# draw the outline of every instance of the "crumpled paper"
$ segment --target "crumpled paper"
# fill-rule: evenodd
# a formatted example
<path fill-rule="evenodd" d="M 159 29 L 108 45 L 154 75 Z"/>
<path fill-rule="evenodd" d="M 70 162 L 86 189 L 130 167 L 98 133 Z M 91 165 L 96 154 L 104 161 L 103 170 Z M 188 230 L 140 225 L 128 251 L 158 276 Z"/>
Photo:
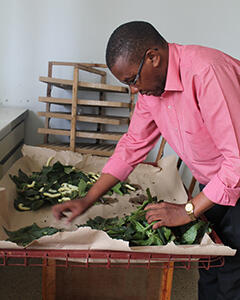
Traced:
<path fill-rule="evenodd" d="M 123 196 L 113 195 L 118 201 L 110 205 L 95 205 L 82 215 L 78 217 L 70 224 L 66 224 L 64 220 L 58 221 L 54 218 L 51 211 L 51 207 L 45 207 L 37 211 L 30 211 L 20 212 L 15 210 L 13 206 L 14 199 L 16 196 L 16 187 L 9 177 L 9 174 L 16 174 L 20 168 L 26 173 L 30 174 L 34 171 L 39 171 L 46 163 L 49 157 L 53 157 L 51 164 L 58 161 L 66 165 L 72 165 L 86 172 L 101 172 L 102 168 L 106 162 L 108 158 L 88 155 L 83 155 L 69 151 L 57 151 L 45 148 L 24 145 L 22 150 L 23 156 L 9 170 L 0 182 L 0 199 L 1 203 L 0 220 L 0 249 L 12 248 L 17 249 L 23 248 L 14 243 L 5 241 L 7 237 L 2 227 L 3 225 L 9 230 L 16 230 L 22 227 L 30 225 L 35 222 L 41 227 L 50 226 L 64 229 L 64 232 L 59 232 L 51 236 L 45 236 L 31 243 L 28 247 L 30 249 L 45 249 L 103 250 L 126 251 L 135 251 L 155 253 L 198 255 L 234 255 L 236 251 L 222 244 L 215 244 L 206 233 L 200 245 L 176 245 L 172 242 L 165 246 L 129 247 L 128 242 L 110 238 L 105 232 L 92 229 L 88 227 L 78 228 L 75 224 L 84 224 L 89 219 L 99 215 L 105 218 L 120 216 L 127 214 L 136 209 L 136 205 L 130 202 L 129 200 L 142 194 L 146 194 L 146 189 L 149 188 L 152 195 L 169 202 L 180 203 L 185 203 L 188 197 L 176 167 L 177 161 L 174 155 L 165 157 L 160 160 L 157 167 L 147 164 L 139 164 L 131 174 L 128 179 L 130 183 L 140 185 L 142 189 Z"/>

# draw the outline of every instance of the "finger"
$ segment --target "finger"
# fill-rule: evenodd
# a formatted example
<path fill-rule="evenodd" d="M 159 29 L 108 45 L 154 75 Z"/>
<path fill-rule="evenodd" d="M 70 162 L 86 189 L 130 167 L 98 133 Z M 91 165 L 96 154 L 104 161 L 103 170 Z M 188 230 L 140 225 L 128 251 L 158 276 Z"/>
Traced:
<path fill-rule="evenodd" d="M 158 221 L 163 219 L 163 216 L 159 214 L 155 214 L 157 215 L 151 215 L 147 218 L 147 222 L 150 224 L 155 221 Z"/>
<path fill-rule="evenodd" d="M 154 228 L 154 230 L 163 226 L 165 226 L 165 224 L 163 220 L 158 221 L 160 222 L 155 223 L 152 227 L 153 230 Z"/>
<path fill-rule="evenodd" d="M 52 212 L 54 216 L 57 220 L 60 220 L 61 218 L 61 211 L 59 211 L 56 207 L 55 205 L 53 208 L 52 206 Z"/>
<path fill-rule="evenodd" d="M 63 218 L 67 218 L 67 215 L 62 212 L 60 212 L 60 218 L 62 219 Z"/>
<path fill-rule="evenodd" d="M 73 211 L 71 215 L 68 217 L 67 222 L 71 223 L 76 217 L 80 215 L 80 212 L 76 210 L 74 211 Z"/>
<path fill-rule="evenodd" d="M 149 204 L 143 209 L 145 210 L 158 209 L 159 208 L 159 204 Z"/>
<path fill-rule="evenodd" d="M 158 216 L 156 217 L 161 218 L 164 214 L 162 210 L 158 209 L 159 210 L 151 210 L 147 212 L 145 216 L 147 220 L 152 217 L 154 216 Z"/>
<path fill-rule="evenodd" d="M 56 205 L 52 207 L 52 211 L 55 218 L 59 220 L 64 217 L 66 217 L 66 214 L 65 216 L 64 211 L 68 211 L 70 210 L 68 206 L 69 206 L 68 203 L 64 203 L 62 204 Z"/>

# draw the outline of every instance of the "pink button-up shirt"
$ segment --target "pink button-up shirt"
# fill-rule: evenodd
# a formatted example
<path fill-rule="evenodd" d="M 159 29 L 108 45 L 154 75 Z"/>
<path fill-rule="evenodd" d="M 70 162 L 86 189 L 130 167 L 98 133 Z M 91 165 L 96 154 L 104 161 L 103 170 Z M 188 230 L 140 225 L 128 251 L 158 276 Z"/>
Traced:
<path fill-rule="evenodd" d="M 169 61 L 166 84 L 164 93 L 160 97 L 139 95 L 128 131 L 120 140 L 112 156 L 104 167 L 102 172 L 111 174 L 120 180 L 125 180 L 137 164 L 143 161 L 162 135 L 173 149 L 182 159 L 190 169 L 194 177 L 201 183 L 206 185 L 203 192 L 213 202 L 223 205 L 235 205 L 240 195 L 240 61 L 233 58 L 217 50 L 193 45 L 184 46 L 176 44 L 169 44 Z"/>

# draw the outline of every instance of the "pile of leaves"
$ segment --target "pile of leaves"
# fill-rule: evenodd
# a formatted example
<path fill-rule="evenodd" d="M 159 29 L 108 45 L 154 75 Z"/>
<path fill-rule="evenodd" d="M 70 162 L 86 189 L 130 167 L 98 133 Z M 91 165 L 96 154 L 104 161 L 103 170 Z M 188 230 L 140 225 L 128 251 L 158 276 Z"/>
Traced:
<path fill-rule="evenodd" d="M 200 244 L 201 241 L 205 233 L 209 233 L 211 231 L 209 224 L 199 219 L 188 224 L 176 227 L 169 227 L 163 226 L 154 230 L 152 226 L 155 222 L 148 224 L 145 217 L 146 212 L 144 209 L 148 203 L 158 203 L 157 198 L 151 196 L 149 189 L 147 189 L 148 198 L 145 202 L 129 215 L 127 215 L 121 218 L 117 217 L 113 218 L 103 218 L 98 216 L 93 219 L 89 219 L 84 225 L 78 225 L 78 227 L 83 227 L 88 226 L 94 229 L 105 231 L 111 238 L 129 241 L 129 246 L 142 246 L 165 245 L 172 241 L 177 245 L 192 244 Z"/>
<path fill-rule="evenodd" d="M 31 226 L 27 226 L 16 231 L 10 231 L 3 227 L 8 237 L 7 241 L 10 241 L 24 247 L 31 243 L 32 241 L 38 239 L 43 236 L 45 236 L 52 235 L 62 230 L 52 227 L 42 227 L 44 228 L 39 227 L 35 222 Z"/>
<path fill-rule="evenodd" d="M 100 176 L 101 175 L 93 172 L 85 173 L 70 165 L 64 166 L 59 161 L 50 166 L 48 165 L 44 166 L 40 172 L 34 172 L 29 176 L 19 169 L 18 176 L 14 175 L 10 175 L 10 177 L 16 185 L 17 191 L 17 197 L 14 201 L 14 207 L 18 210 L 23 211 L 32 210 L 36 210 L 47 204 L 49 205 L 53 205 L 79 197 L 84 197 L 93 184 L 95 183 Z M 114 192 L 122 196 L 123 195 L 136 190 L 136 187 L 125 182 L 118 182 L 107 194 L 111 196 Z"/>
<path fill-rule="evenodd" d="M 77 225 L 77 227 L 83 227 L 88 226 L 94 229 L 105 231 L 111 238 L 129 241 L 129 246 L 144 246 L 165 245 L 172 241 L 177 245 L 192 244 L 200 244 L 201 241 L 205 233 L 212 232 L 209 224 L 199 219 L 183 226 L 173 227 L 169 227 L 163 226 L 154 230 L 153 231 L 152 226 L 155 222 L 148 224 L 145 217 L 146 212 L 144 209 L 148 203 L 158 203 L 157 198 L 151 196 L 149 189 L 147 189 L 148 198 L 145 202 L 129 215 L 127 215 L 121 218 L 117 217 L 113 218 L 103 218 L 98 216 L 93 219 L 89 219 L 85 224 Z M 22 246 L 26 246 L 34 240 L 38 239 L 43 236 L 54 234 L 63 230 L 52 227 L 47 227 L 41 228 L 35 222 L 33 225 L 22 228 L 16 231 L 10 231 L 5 228 L 4 229 L 8 236 L 8 240 L 16 243 Z"/>

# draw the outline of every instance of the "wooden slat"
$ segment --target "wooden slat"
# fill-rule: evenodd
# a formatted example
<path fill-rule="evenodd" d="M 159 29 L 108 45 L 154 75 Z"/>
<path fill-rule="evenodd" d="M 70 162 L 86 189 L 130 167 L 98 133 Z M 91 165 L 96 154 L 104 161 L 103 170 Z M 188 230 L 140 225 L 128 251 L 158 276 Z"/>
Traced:
<path fill-rule="evenodd" d="M 195 188 L 196 180 L 194 177 L 192 177 L 190 185 L 188 189 L 189 194 L 192 195 L 194 188 Z"/>
<path fill-rule="evenodd" d="M 52 77 L 52 64 L 50 61 L 48 64 L 48 77 Z M 48 84 L 47 87 L 47 97 L 50 97 L 51 95 L 51 91 L 52 87 L 51 84 Z M 45 128 L 49 128 L 49 120 L 50 122 L 49 118 L 46 118 L 45 121 Z M 49 112 L 50 110 L 51 103 L 46 103 L 46 112 Z M 44 138 L 44 142 L 47 143 L 48 141 L 48 135 L 45 135 Z"/>
<path fill-rule="evenodd" d="M 37 99 L 41 102 L 49 103 L 58 104 L 67 104 L 71 105 L 72 103 L 72 99 L 68 98 L 64 98 L 48 97 L 40 97 Z"/>
<path fill-rule="evenodd" d="M 130 103 L 120 102 L 108 101 L 96 100 L 78 99 L 78 105 L 91 106 L 96 106 L 111 107 L 128 108 L 130 107 Z M 39 97 L 38 101 L 42 102 L 56 104 L 67 104 L 71 105 L 72 103 L 72 99 L 66 98 L 45 97 Z"/>
<path fill-rule="evenodd" d="M 88 148 L 76 148 L 76 152 L 84 154 L 89 154 L 103 156 L 111 156 L 113 154 L 114 150 L 115 149 L 101 149 L 95 148 L 97 149 L 90 148 L 86 149 Z"/>
<path fill-rule="evenodd" d="M 67 62 L 51 61 L 52 65 L 65 66 L 71 66 L 75 67 L 76 66 L 80 68 L 83 67 L 88 68 L 85 70 L 89 70 L 90 73 L 92 71 L 90 70 L 97 71 L 99 72 L 95 74 L 103 75 L 107 72 L 96 69 L 93 68 L 107 68 L 107 66 L 106 64 L 88 63 L 71 62 Z"/>
<path fill-rule="evenodd" d="M 45 128 L 38 128 L 38 133 L 43 134 L 50 134 L 57 135 L 70 136 L 70 130 L 55 129 Z"/>
<path fill-rule="evenodd" d="M 128 124 L 128 121 L 129 119 L 125 117 L 106 116 L 90 115 L 78 115 L 77 117 L 77 121 L 86 122 L 98 123 L 102 124 L 119 125 L 124 124 Z M 44 112 L 38 112 L 38 115 L 41 116 L 49 118 L 56 118 L 63 119 L 72 120 L 72 118 L 71 114 L 67 113 L 57 112 L 48 112 L 50 113 Z"/>
<path fill-rule="evenodd" d="M 92 73 L 100 75 L 103 77 L 107 76 L 106 75 L 106 72 L 104 71 L 99 70 L 89 66 L 86 66 L 82 64 L 76 64 L 76 68 L 77 67 L 82 70 Z"/>
<path fill-rule="evenodd" d="M 75 151 L 75 143 L 76 131 L 77 113 L 77 109 L 78 91 L 78 86 L 79 74 L 79 70 L 76 66 L 74 69 L 74 76 L 72 94 L 72 103 L 71 122 L 71 126 L 70 143 L 70 147 L 71 151 Z"/>
<path fill-rule="evenodd" d="M 72 117 L 70 113 L 53 112 L 38 112 L 38 116 L 52 118 L 64 119 L 71 120 Z"/>
<path fill-rule="evenodd" d="M 90 67 L 103 68 L 107 68 L 107 65 L 106 64 L 94 63 L 81 63 L 82 65 Z"/>
<path fill-rule="evenodd" d="M 128 93 L 128 88 L 120 86 L 117 86 L 100 83 L 93 83 L 81 81 L 78 82 L 78 87 L 79 89 L 90 90 L 98 91 L 113 92 L 124 93 Z M 42 82 L 52 84 L 61 88 L 68 89 L 72 89 L 73 84 L 73 80 L 69 80 L 57 78 L 45 77 L 42 76 L 38 79 Z"/>
<path fill-rule="evenodd" d="M 163 138 L 162 138 L 158 153 L 155 161 L 157 163 L 162 157 L 164 153 L 164 149 L 166 144 L 166 140 Z"/>
<path fill-rule="evenodd" d="M 97 126 L 96 131 L 99 132 L 104 131 L 104 123 L 97 123 Z M 98 115 L 103 116 L 104 114 L 104 107 L 100 106 L 98 109 Z M 99 99 L 100 101 L 104 101 L 105 99 L 105 94 L 104 92 L 100 92 L 99 95 Z M 102 84 L 106 84 L 106 76 L 104 76 L 101 78 L 101 82 Z M 96 143 L 99 144 L 103 142 L 101 140 L 97 140 Z"/>
<path fill-rule="evenodd" d="M 107 140 L 117 141 L 121 138 L 122 134 L 122 133 L 102 132 L 100 133 L 85 131 L 78 131 L 76 134 L 77 137 L 86 138 L 98 139 Z"/>
<path fill-rule="evenodd" d="M 115 125 L 128 124 L 128 118 L 123 117 L 105 116 L 101 116 L 83 115 L 79 115 L 81 116 L 77 116 L 77 120 L 83 122 L 87 122 L 98 123 L 102 124 Z"/>
<path fill-rule="evenodd" d="M 124 133 L 104 132 L 98 133 L 90 131 L 76 131 L 76 137 L 86 138 L 95 139 L 100 139 L 107 140 L 118 141 L 121 137 L 123 134 Z M 38 128 L 38 133 L 45 134 L 61 135 L 66 136 L 70 136 L 70 130 L 56 129 L 54 129 Z"/>
<path fill-rule="evenodd" d="M 81 145 L 76 145 L 75 149 L 75 153 L 76 152 L 84 154 L 88 154 L 104 156 L 110 156 L 113 154 L 115 146 L 117 145 L 113 144 L 97 144 L 99 145 L 93 144 L 79 144 Z M 70 149 L 69 145 L 65 145 L 49 144 L 43 144 L 39 146 L 43 147 L 48 148 L 56 150 L 65 150 L 63 151 L 70 150 Z"/>
<path fill-rule="evenodd" d="M 109 101 L 101 100 L 85 100 L 81 99 L 77 101 L 79 105 L 94 106 L 112 107 L 129 108 L 130 103 L 118 102 Z"/>

